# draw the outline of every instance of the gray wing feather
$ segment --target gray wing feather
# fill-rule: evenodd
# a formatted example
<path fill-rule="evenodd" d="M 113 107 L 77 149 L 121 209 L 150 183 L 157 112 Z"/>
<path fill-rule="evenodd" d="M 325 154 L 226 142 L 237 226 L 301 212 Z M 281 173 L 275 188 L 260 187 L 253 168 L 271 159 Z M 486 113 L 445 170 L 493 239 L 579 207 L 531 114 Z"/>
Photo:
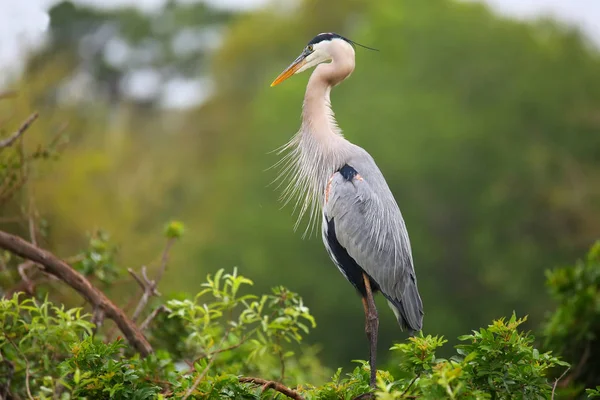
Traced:
<path fill-rule="evenodd" d="M 378 285 L 394 311 L 401 326 L 417 332 L 422 328 L 423 308 L 417 285 L 408 235 L 402 216 L 395 200 L 381 173 L 370 156 L 365 152 L 364 156 L 352 162 L 352 166 L 360 174 L 351 181 L 346 180 L 339 172 L 333 175 L 328 191 L 323 209 L 325 218 L 335 220 L 335 233 L 339 242 L 349 254 Z"/>

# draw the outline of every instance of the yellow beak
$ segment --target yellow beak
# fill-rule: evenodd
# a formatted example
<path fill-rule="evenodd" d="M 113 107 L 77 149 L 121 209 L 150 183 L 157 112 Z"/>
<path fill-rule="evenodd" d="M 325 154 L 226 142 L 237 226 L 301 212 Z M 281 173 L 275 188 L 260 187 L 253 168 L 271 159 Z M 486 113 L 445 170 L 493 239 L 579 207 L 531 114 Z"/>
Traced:
<path fill-rule="evenodd" d="M 287 68 L 272 82 L 270 86 L 273 87 L 279 84 L 287 79 L 294 74 L 301 68 L 306 64 L 306 54 L 303 53 Z"/>

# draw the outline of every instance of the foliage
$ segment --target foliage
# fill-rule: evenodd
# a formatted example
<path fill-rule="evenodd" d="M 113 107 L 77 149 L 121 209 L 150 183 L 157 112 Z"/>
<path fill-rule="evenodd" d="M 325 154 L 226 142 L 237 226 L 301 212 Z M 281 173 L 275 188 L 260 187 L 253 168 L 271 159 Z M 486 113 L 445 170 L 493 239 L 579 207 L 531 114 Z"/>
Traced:
<path fill-rule="evenodd" d="M 72 265 L 74 269 L 80 272 L 85 276 L 89 277 L 93 277 L 104 283 L 111 283 L 119 276 L 120 272 L 116 264 L 116 260 L 117 250 L 116 246 L 110 244 L 110 235 L 103 231 L 99 231 L 94 234 L 89 236 L 89 247 L 85 250 L 77 255 Z"/>
<path fill-rule="evenodd" d="M 66 310 L 47 301 L 39 302 L 33 299 L 24 299 L 16 293 L 12 298 L 0 300 L 0 360 L 2 364 L 3 387 L 5 392 L 16 393 L 24 393 L 24 389 L 29 386 L 43 392 L 52 373 L 60 362 L 66 357 L 71 346 L 85 336 L 91 334 L 93 325 L 89 321 L 89 315 L 83 313 L 79 307 Z"/>
<path fill-rule="evenodd" d="M 0 347 L 3 378 L 2 391 L 23 397 L 27 392 L 40 399 L 51 398 L 59 394 L 63 398 L 116 398 L 141 399 L 159 396 L 163 398 L 181 398 L 188 395 L 200 399 L 249 399 L 268 398 L 273 394 L 239 380 L 240 375 L 259 374 L 297 383 L 295 389 L 306 399 L 351 399 L 369 392 L 369 365 L 364 360 L 350 373 L 343 375 L 340 367 L 329 381 L 317 386 L 307 383 L 318 376 L 302 372 L 298 357 L 290 348 L 290 343 L 301 343 L 304 335 L 316 324 L 299 296 L 279 286 L 261 297 L 242 293 L 253 282 L 234 271 L 228 274 L 220 270 L 201 284 L 204 288 L 192 299 L 168 300 L 168 320 L 178 320 L 184 330 L 173 340 L 184 340 L 187 352 L 195 357 L 187 365 L 162 349 L 143 360 L 136 354 L 131 355 L 121 339 L 105 342 L 93 334 L 89 315 L 76 308 L 66 311 L 47 300 L 40 302 L 17 295 L 0 301 L 0 317 L 2 332 Z M 533 337 L 517 329 L 525 320 L 513 315 L 510 320 L 499 319 L 489 326 L 458 339 L 465 343 L 456 347 L 457 354 L 448 360 L 436 358 L 436 351 L 447 342 L 441 337 L 421 334 L 391 348 L 400 366 L 401 376 L 394 378 L 390 372 L 378 370 L 377 399 L 419 398 L 424 399 L 478 399 L 547 398 L 552 388 L 546 376 L 550 367 L 567 365 L 547 352 L 543 353 L 533 347 Z M 291 367 L 284 378 L 284 366 L 287 362 Z"/>
<path fill-rule="evenodd" d="M 244 285 L 253 285 L 252 281 L 238 274 L 235 268 L 232 274 L 225 274 L 221 268 L 213 277 L 209 275 L 203 289 L 191 300 L 171 300 L 166 303 L 171 310 L 171 317 L 182 320 L 188 332 L 185 342 L 187 349 L 186 353 L 196 359 L 210 359 L 227 349 L 241 347 L 248 357 L 242 358 L 222 357 L 222 363 L 229 371 L 258 372 L 262 375 L 272 375 L 274 371 L 269 370 L 275 359 L 279 364 L 281 381 L 285 379 L 285 360 L 295 355 L 293 351 L 285 348 L 286 343 L 300 343 L 305 333 L 316 326 L 314 319 L 300 297 L 282 287 L 272 288 L 272 294 L 259 296 L 239 294 Z M 273 360 L 272 355 L 277 355 Z"/>
<path fill-rule="evenodd" d="M 153 382 L 152 377 L 158 373 L 166 373 L 157 361 L 157 356 L 154 355 L 143 361 L 136 357 L 125 358 L 119 356 L 119 351 L 125 347 L 120 339 L 106 344 L 87 336 L 81 342 L 72 344 L 71 355 L 59 365 L 59 373 L 62 378 L 55 384 L 61 386 L 75 398 L 104 398 L 147 399 L 155 396 L 162 390 L 158 384 Z M 46 391 L 50 394 L 55 393 L 56 387 L 41 387 L 40 391 Z M 45 383 L 52 382 L 49 378 Z M 149 370 L 150 365 L 153 369 Z"/>
<path fill-rule="evenodd" d="M 17 295 L 0 301 L 0 352 L 4 379 L 0 390 L 15 395 L 30 391 L 40 398 L 50 398 L 58 392 L 64 397 L 144 399 L 162 393 L 179 399 L 189 391 L 203 399 L 209 392 L 208 398 L 255 398 L 254 391 L 238 382 L 237 375 L 244 373 L 258 373 L 275 376 L 279 372 L 283 381 L 286 362 L 288 379 L 306 379 L 309 373 L 312 378 L 319 376 L 319 369 L 308 372 L 301 370 L 306 364 L 305 355 L 296 356 L 289 343 L 299 343 L 315 322 L 299 296 L 281 287 L 273 288 L 272 293 L 259 296 L 240 293 L 253 282 L 234 271 L 228 275 L 220 269 L 202 285 L 204 289 L 191 300 L 170 300 L 167 324 L 173 319 L 183 328 L 172 340 L 184 340 L 187 359 L 174 359 L 172 354 L 161 349 L 146 359 L 140 359 L 138 355 L 127 355 L 121 338 L 104 343 L 102 334 L 93 336 L 89 314 L 83 314 L 80 308 L 65 310 L 47 300 L 40 302 Z M 189 359 L 189 368 L 182 367 L 181 363 Z M 205 378 L 195 387 L 194 382 L 199 377 Z M 155 330 L 163 330 L 163 325 L 158 325 Z"/>
<path fill-rule="evenodd" d="M 599 398 L 600 396 L 600 386 L 598 386 L 594 389 L 586 389 L 586 393 L 588 394 L 588 398 Z"/>
<path fill-rule="evenodd" d="M 600 366 L 597 362 L 600 356 L 600 240 L 592 246 L 585 258 L 577 261 L 574 265 L 555 269 L 547 272 L 547 285 L 551 295 L 557 304 L 556 310 L 550 315 L 543 328 L 545 346 L 563 355 L 564 359 L 573 365 L 573 369 L 566 379 L 575 385 L 581 391 L 586 387 L 594 387 L 600 385 Z"/>
<path fill-rule="evenodd" d="M 387 384 L 381 381 L 379 385 L 383 399 L 398 399 L 410 395 L 425 399 L 512 399 L 516 398 L 533 399 L 544 399 L 549 397 L 552 389 L 547 377 L 549 367 L 567 365 L 549 352 L 543 353 L 533 347 L 533 336 L 517 329 L 526 319 L 519 319 L 513 314 L 510 320 L 498 319 L 490 326 L 458 338 L 466 344 L 456 346 L 457 354 L 448 360 L 436 358 L 435 351 L 446 342 L 443 338 L 428 336 L 411 337 L 409 342 L 393 346 L 391 349 L 400 353 L 400 367 L 407 375 L 404 379 Z"/>

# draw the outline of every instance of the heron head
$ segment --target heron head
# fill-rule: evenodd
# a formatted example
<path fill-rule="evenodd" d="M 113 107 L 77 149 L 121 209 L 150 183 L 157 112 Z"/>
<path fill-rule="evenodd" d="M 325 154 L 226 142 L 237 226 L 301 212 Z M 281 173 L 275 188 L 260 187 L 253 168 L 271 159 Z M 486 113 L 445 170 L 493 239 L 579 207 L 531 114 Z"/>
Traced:
<path fill-rule="evenodd" d="M 335 54 L 343 52 L 352 57 L 353 60 L 354 55 L 353 42 L 335 33 L 320 33 L 311 40 L 292 64 L 283 71 L 272 83 L 271 87 L 275 86 L 287 79 L 293 75 L 307 70 L 321 63 L 332 60 Z"/>

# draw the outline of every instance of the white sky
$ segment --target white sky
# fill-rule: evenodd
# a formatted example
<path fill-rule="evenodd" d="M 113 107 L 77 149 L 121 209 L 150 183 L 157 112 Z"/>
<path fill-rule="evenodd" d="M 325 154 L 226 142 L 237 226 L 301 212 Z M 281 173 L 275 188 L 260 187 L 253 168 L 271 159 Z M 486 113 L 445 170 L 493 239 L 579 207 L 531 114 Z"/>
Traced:
<path fill-rule="evenodd" d="M 0 88 L 10 81 L 10 73 L 17 73 L 21 67 L 23 53 L 43 42 L 49 22 L 47 11 L 58 0 L 0 0 L 0 72 Z M 542 15 L 550 15 L 562 21 L 579 26 L 594 42 L 600 45 L 600 0 L 480 0 L 487 3 L 500 13 L 519 18 L 530 18 Z M 123 5 L 136 5 L 144 11 L 151 11 L 155 10 L 164 4 L 167 0 L 74 0 L 74 2 L 108 8 Z M 202 0 L 218 7 L 236 9 L 250 9 L 266 3 L 270 0 Z M 178 0 L 184 2 L 190 2 L 199 0 Z"/>

